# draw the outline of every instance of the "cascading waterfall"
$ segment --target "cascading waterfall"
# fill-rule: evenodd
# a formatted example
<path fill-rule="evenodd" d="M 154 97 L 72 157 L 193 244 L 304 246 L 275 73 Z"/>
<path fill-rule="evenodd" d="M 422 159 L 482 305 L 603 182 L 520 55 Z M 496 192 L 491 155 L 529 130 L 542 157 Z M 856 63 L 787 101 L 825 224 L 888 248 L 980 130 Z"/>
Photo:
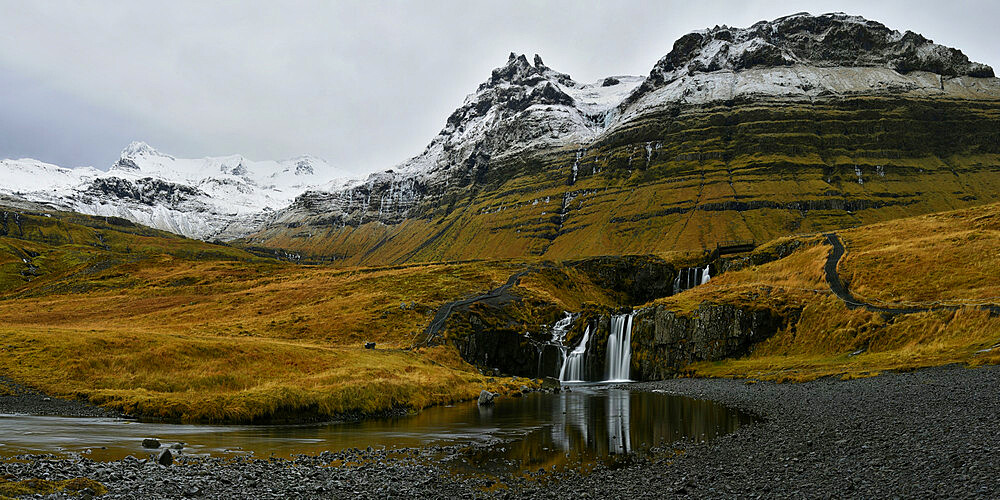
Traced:
<path fill-rule="evenodd" d="M 590 333 L 589 324 L 585 329 L 583 336 L 579 345 L 570 352 L 563 363 L 559 378 L 560 382 L 577 381 L 583 381 L 584 373 L 584 362 L 587 345 Z"/>
<path fill-rule="evenodd" d="M 561 345 L 565 339 L 565 336 L 574 319 L 574 315 L 569 312 L 564 312 L 565 316 L 554 324 L 552 328 L 552 332 L 551 343 Z"/>
<path fill-rule="evenodd" d="M 710 279 L 710 266 L 706 265 L 704 268 L 698 267 L 683 268 L 679 271 L 677 276 L 674 281 L 673 293 L 676 294 L 702 284 L 707 283 Z"/>
<path fill-rule="evenodd" d="M 631 338 L 633 313 L 613 316 L 611 322 L 611 330 L 607 345 L 606 380 L 611 381 L 628 381 L 630 376 L 631 352 Z"/>

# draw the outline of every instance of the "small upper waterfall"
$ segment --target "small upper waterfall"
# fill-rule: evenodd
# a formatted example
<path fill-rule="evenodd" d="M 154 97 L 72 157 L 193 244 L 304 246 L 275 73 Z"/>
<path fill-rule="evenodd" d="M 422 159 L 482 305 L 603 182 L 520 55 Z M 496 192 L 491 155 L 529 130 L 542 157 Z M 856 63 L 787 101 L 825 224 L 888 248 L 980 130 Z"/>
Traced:
<path fill-rule="evenodd" d="M 674 281 L 673 292 L 675 294 L 694 287 L 708 282 L 710 278 L 709 270 L 710 266 L 706 265 L 704 268 L 696 267 L 684 268 L 679 271 L 677 276 Z"/>
<path fill-rule="evenodd" d="M 630 376 L 631 352 L 631 338 L 633 313 L 612 316 L 611 329 L 607 344 L 606 381 L 628 381 Z"/>
<path fill-rule="evenodd" d="M 560 372 L 559 381 L 583 381 L 584 373 L 584 362 L 587 345 L 590 333 L 589 324 L 585 329 L 580 344 L 567 355 Z"/>
<path fill-rule="evenodd" d="M 554 324 L 551 331 L 552 335 L 550 342 L 554 344 L 562 345 L 566 334 L 572 324 L 575 317 L 571 312 L 564 312 L 565 316 Z"/>

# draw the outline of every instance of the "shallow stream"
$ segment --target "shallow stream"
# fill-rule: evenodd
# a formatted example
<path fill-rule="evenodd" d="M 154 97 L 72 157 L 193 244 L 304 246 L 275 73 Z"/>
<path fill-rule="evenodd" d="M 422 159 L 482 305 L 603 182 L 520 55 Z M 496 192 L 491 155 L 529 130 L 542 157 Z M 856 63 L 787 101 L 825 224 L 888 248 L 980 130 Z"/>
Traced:
<path fill-rule="evenodd" d="M 147 423 L 116 419 L 14 415 L 0 415 L 0 455 L 53 453 L 59 455 L 80 454 L 94 460 L 113 460 L 132 455 L 143 459 L 156 451 L 142 448 L 143 438 L 157 438 L 164 447 L 183 442 L 183 453 L 219 456 L 250 454 L 260 458 L 310 454 L 354 448 L 417 448 L 433 446 L 470 445 L 461 452 L 441 457 L 457 470 L 511 472 L 581 466 L 646 453 L 652 447 L 682 440 L 705 440 L 733 431 L 753 418 L 713 402 L 662 393 L 579 385 L 558 393 L 533 393 L 517 398 L 498 398 L 494 407 L 481 408 L 474 402 L 427 409 L 414 415 L 357 422 L 287 426 L 224 426 Z"/>

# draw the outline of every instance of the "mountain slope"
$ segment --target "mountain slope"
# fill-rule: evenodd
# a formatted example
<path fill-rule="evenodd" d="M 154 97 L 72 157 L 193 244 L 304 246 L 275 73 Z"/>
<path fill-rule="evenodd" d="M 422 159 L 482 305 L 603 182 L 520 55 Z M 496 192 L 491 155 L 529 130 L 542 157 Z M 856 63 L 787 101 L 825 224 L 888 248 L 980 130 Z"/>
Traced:
<path fill-rule="evenodd" d="M 610 89 L 594 107 L 578 92 L 584 88 L 536 60 L 534 66 L 514 55 L 458 109 L 426 151 L 396 170 L 373 174 L 366 182 L 305 193 L 263 230 L 248 237 L 250 243 L 339 258 L 348 263 L 388 263 L 492 257 L 538 257 L 556 259 L 594 255 L 711 249 L 720 241 L 740 239 L 763 241 L 782 235 L 844 227 L 1000 200 L 1000 83 L 987 66 L 971 62 L 958 50 L 937 45 L 915 33 L 892 31 L 881 24 L 842 14 L 815 16 L 800 14 L 742 29 L 719 27 L 682 37 L 644 80 L 608 78 Z M 546 124 L 559 124 L 547 133 Z"/>
<path fill-rule="evenodd" d="M 237 155 L 216 158 L 180 159 L 161 153 L 144 143 L 134 142 L 124 149 L 119 160 L 106 172 L 91 168 L 68 169 L 32 160 L 0 160 L 0 193 L 11 197 L 87 214 L 120 217 L 155 228 L 198 239 L 233 239 L 258 228 L 273 211 L 287 206 L 295 197 L 313 186 L 329 182 L 333 172 L 331 167 L 321 159 L 305 156 L 289 160 L 256 162 Z"/>

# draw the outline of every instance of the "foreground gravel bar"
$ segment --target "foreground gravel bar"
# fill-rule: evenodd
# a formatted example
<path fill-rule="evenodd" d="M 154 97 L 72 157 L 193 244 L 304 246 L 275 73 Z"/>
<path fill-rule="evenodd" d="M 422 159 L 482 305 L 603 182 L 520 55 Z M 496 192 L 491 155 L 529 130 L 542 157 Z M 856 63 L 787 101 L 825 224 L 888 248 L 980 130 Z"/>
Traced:
<path fill-rule="evenodd" d="M 105 464 L 81 458 L 66 459 L 38 457 L 0 462 L 0 473 L 14 480 L 34 477 L 57 479 L 85 476 L 103 483 L 110 491 L 104 498 L 211 497 L 279 498 L 494 497 L 622 498 L 635 497 L 809 498 L 934 497 L 997 498 L 1000 494 L 1000 367 L 970 369 L 952 366 L 850 381 L 824 380 L 799 384 L 748 383 L 741 380 L 682 379 L 640 384 L 632 388 L 660 390 L 719 401 L 758 415 L 763 421 L 707 443 L 681 443 L 656 455 L 582 476 L 574 472 L 551 473 L 538 480 L 504 480 L 509 487 L 496 489 L 488 479 L 452 476 L 433 457 L 450 451 L 442 448 L 409 451 L 391 456 L 382 451 L 357 450 L 288 460 L 187 460 L 182 454 L 173 466 L 161 466 L 150 460 L 130 459 Z"/>

